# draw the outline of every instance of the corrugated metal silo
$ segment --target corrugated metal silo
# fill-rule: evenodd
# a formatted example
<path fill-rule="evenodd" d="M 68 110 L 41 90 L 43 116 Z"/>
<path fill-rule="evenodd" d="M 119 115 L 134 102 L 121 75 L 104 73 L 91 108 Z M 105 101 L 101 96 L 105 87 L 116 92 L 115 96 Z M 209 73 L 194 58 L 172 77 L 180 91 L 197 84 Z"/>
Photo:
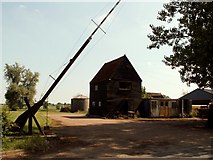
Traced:
<path fill-rule="evenodd" d="M 88 111 L 89 105 L 89 98 L 87 96 L 81 95 L 77 95 L 77 96 L 71 99 L 71 112 L 84 111 Z"/>

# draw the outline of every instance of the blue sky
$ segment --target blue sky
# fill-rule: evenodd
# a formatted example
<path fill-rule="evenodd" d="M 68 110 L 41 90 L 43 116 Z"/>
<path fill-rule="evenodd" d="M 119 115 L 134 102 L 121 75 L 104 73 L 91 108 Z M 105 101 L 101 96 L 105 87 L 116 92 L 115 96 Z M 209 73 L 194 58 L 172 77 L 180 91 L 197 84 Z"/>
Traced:
<path fill-rule="evenodd" d="M 3 69 L 5 63 L 10 64 L 17 62 L 34 72 L 40 72 L 40 78 L 37 87 L 37 92 L 36 99 L 38 100 L 41 96 L 46 91 L 53 81 L 49 76 L 57 77 L 61 70 L 82 44 L 95 28 L 95 24 L 90 20 L 92 19 L 98 24 L 106 13 L 114 6 L 114 2 L 33 2 L 11 2 L 9 3 L 3 2 L 1 7 L 2 17 L 2 55 L 1 60 Z M 158 25 L 162 23 L 156 19 L 158 11 L 162 10 L 163 2 L 154 1 L 148 2 L 143 1 L 135 2 L 130 2 L 122 1 L 102 27 L 107 33 L 106 35 L 100 30 L 95 34 L 92 41 L 84 51 L 49 97 L 48 101 L 53 103 L 62 102 L 70 102 L 71 98 L 79 94 L 89 96 L 89 83 L 101 67 L 105 63 L 126 54 L 140 76 L 143 80 L 142 85 L 146 87 L 147 91 L 154 92 L 160 92 L 172 98 L 177 98 L 182 96 L 183 92 L 189 92 L 196 88 L 196 84 L 189 87 L 185 84 L 181 82 L 179 74 L 177 70 L 173 70 L 162 62 L 164 55 L 170 55 L 172 52 L 170 47 L 165 47 L 158 49 L 148 50 L 147 47 L 150 43 L 147 34 L 152 33 L 149 24 Z M 4 103 L 4 96 L 6 84 L 3 78 L 3 82 L 1 87 L 3 91 L 0 101 Z"/>

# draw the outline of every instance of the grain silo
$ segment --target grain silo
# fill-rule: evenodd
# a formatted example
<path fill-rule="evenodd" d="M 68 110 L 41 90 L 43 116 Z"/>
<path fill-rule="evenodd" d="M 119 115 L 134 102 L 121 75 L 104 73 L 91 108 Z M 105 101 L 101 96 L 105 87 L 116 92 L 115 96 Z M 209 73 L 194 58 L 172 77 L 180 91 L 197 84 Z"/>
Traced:
<path fill-rule="evenodd" d="M 81 95 L 77 95 L 77 96 L 71 99 L 71 112 L 84 111 L 88 111 L 89 105 L 89 98 L 87 96 Z"/>

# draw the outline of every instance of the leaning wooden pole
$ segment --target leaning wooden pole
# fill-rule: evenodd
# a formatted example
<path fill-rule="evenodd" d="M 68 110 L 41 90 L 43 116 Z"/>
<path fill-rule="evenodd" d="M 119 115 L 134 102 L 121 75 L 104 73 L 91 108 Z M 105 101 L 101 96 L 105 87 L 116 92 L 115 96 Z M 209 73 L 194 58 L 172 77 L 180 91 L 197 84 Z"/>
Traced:
<path fill-rule="evenodd" d="M 122 0 L 119 0 L 114 6 L 100 23 L 95 29 L 92 33 L 86 40 L 74 56 L 69 62 L 60 74 L 55 80 L 53 83 L 44 95 L 41 100 L 34 104 L 31 109 L 32 114 L 35 115 L 35 114 L 43 104 L 47 98 L 59 82 L 72 65 L 78 57 L 86 47 L 92 39 L 93 36 L 100 27 L 120 2 Z M 21 128 L 22 130 L 25 125 L 29 116 L 30 115 L 29 110 L 27 110 L 19 116 L 16 120 L 15 123 Z"/>

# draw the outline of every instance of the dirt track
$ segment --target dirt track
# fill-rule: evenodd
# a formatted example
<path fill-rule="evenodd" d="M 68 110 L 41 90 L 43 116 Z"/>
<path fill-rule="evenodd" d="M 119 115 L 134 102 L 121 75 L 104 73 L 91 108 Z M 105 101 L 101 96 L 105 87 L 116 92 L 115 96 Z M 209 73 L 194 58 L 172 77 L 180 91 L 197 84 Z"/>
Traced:
<path fill-rule="evenodd" d="M 173 158 L 188 158 L 211 158 L 211 142 L 210 137 L 213 137 L 213 131 L 206 128 L 203 120 L 195 119 L 144 119 L 130 120 L 124 119 L 116 120 L 92 118 L 87 118 L 82 115 L 70 114 L 51 114 L 50 117 L 57 122 L 57 127 L 50 129 L 53 131 L 67 144 L 63 145 L 58 144 L 54 150 L 55 151 L 40 154 L 36 159 L 47 159 L 52 158 L 56 159 L 61 158 L 79 158 L 92 159 L 109 158 L 113 159 L 124 158 Z"/>

